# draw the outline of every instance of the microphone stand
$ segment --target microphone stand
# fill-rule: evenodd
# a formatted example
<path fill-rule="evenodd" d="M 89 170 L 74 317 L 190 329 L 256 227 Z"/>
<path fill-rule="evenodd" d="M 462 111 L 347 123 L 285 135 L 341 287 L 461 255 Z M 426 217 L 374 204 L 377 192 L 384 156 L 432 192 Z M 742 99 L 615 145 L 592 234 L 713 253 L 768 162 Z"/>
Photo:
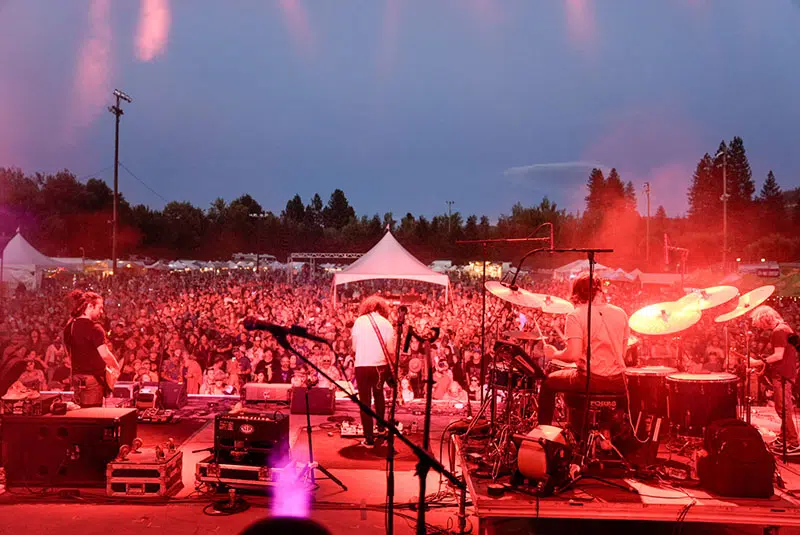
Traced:
<path fill-rule="evenodd" d="M 423 353 L 425 358 L 426 374 L 426 405 L 423 432 L 423 444 L 422 448 L 427 452 L 430 448 L 430 435 L 432 400 L 433 386 L 434 382 L 433 375 L 433 365 L 431 355 L 431 344 L 439 337 L 439 328 L 432 328 L 433 333 L 431 337 L 426 338 L 419 336 L 410 326 L 409 331 L 409 335 L 417 339 L 423 345 Z M 420 458 L 417 467 L 417 475 L 419 479 L 419 491 L 418 506 L 417 535 L 427 535 L 427 530 L 425 519 L 426 507 L 425 503 L 427 476 L 431 466 L 422 458 Z"/>
<path fill-rule="evenodd" d="M 395 449 L 394 447 L 395 435 L 393 428 L 387 428 L 389 431 L 387 445 L 388 449 L 387 456 L 388 473 L 387 478 L 387 500 L 388 504 L 387 535 L 393 535 L 394 529 L 394 500 L 395 478 Z M 400 306 L 398 310 L 398 315 L 396 329 L 396 341 L 394 370 L 399 370 L 399 365 L 403 327 L 407 310 L 406 306 Z M 389 421 L 393 424 L 395 423 L 396 409 L 398 394 L 398 383 L 399 379 L 396 375 L 392 383 L 392 397 L 391 401 Z"/>
<path fill-rule="evenodd" d="M 393 421 L 388 423 L 383 415 L 379 415 L 369 406 L 361 402 L 356 395 L 350 392 L 324 372 L 306 357 L 295 350 L 288 340 L 288 334 L 277 334 L 271 333 L 282 347 L 300 359 L 343 392 L 354 403 L 363 411 L 374 419 L 378 425 L 384 426 L 404 444 L 411 449 L 418 459 L 418 474 L 420 478 L 420 502 L 424 505 L 425 480 L 422 474 L 424 468 L 424 475 L 431 468 L 443 476 L 461 491 L 460 508 L 465 508 L 467 487 L 464 480 L 457 477 L 449 471 L 426 450 L 416 444 L 399 432 Z M 426 531 L 424 507 L 419 507 L 418 512 L 417 535 L 425 535 Z M 466 530 L 466 517 L 462 515 L 459 519 L 459 533 L 464 534 Z M 428 396 L 426 420 L 426 426 L 430 426 L 430 396 Z M 429 388 L 432 392 L 432 369 L 429 367 L 429 375 L 431 382 Z M 335 353 L 330 342 L 326 340 L 326 344 Z"/>

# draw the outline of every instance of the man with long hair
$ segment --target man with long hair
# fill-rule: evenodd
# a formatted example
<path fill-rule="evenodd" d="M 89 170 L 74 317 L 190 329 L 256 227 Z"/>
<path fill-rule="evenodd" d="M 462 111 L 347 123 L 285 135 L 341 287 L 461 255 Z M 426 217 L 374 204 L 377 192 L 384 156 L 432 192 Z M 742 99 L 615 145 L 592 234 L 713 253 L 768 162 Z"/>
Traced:
<path fill-rule="evenodd" d="M 586 387 L 587 366 L 586 353 L 590 342 L 587 337 L 588 302 L 592 299 L 592 318 L 590 378 L 590 392 L 625 392 L 624 361 L 627 340 L 629 335 L 628 316 L 621 308 L 607 303 L 599 279 L 594 278 L 590 296 L 589 275 L 583 274 L 577 278 L 573 286 L 572 299 L 576 309 L 566 317 L 565 330 L 566 347 L 561 351 L 548 344 L 543 347 L 547 358 L 577 363 L 577 367 L 552 372 L 542 384 L 539 396 L 538 424 L 551 426 L 555 408 L 555 397 L 558 392 L 584 392 Z"/>
<path fill-rule="evenodd" d="M 71 317 L 64 330 L 63 337 L 72 362 L 72 384 L 75 402 L 82 407 L 102 407 L 104 395 L 110 390 L 106 380 L 106 369 L 109 364 L 116 369 L 120 367 L 107 345 L 104 330 L 98 322 L 104 311 L 103 297 L 93 292 L 75 290 L 68 295 L 68 301 Z"/>
<path fill-rule="evenodd" d="M 759 359 L 751 359 L 751 366 L 766 366 L 768 375 L 772 381 L 774 406 L 778 416 L 782 420 L 781 435 L 771 446 L 774 452 L 782 452 L 785 441 L 787 455 L 800 456 L 797 431 L 794 422 L 793 388 L 797 375 L 797 351 L 795 347 L 788 339 L 794 334 L 792 329 L 777 311 L 768 306 L 759 306 L 751 314 L 752 325 L 756 328 L 769 333 L 773 352 Z"/>
<path fill-rule="evenodd" d="M 365 299 L 360 305 L 357 318 L 352 328 L 352 340 L 355 357 L 355 376 L 360 401 L 370 407 L 373 396 L 375 411 L 380 416 L 385 416 L 385 400 L 383 388 L 384 383 L 392 378 L 389 349 L 395 347 L 396 334 L 389 319 L 389 305 L 381 296 L 373 295 Z M 363 446 L 371 449 L 374 445 L 373 418 L 362 410 L 361 417 L 364 434 Z"/>

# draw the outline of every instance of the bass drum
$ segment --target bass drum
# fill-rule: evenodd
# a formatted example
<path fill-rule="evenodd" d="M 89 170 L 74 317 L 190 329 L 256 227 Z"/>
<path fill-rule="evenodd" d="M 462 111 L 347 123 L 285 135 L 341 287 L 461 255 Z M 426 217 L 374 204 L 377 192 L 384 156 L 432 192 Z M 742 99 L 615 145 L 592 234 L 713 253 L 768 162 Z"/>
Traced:
<path fill-rule="evenodd" d="M 569 465 L 571 454 L 571 446 L 562 428 L 540 424 L 525 436 L 515 435 L 521 441 L 518 451 L 517 467 L 518 477 L 536 482 L 540 486 L 543 495 L 549 495 L 553 490 L 567 481 L 569 477 Z"/>

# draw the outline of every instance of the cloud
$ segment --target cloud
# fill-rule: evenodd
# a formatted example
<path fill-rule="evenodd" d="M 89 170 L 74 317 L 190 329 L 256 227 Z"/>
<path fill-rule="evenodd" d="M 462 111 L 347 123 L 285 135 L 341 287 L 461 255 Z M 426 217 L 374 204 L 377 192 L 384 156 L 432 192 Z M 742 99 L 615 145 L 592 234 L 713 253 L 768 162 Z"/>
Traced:
<path fill-rule="evenodd" d="M 147 62 L 151 61 L 157 56 L 165 51 L 168 42 L 171 19 L 170 6 L 168 0 L 142 0 L 136 38 L 136 56 L 140 61 Z"/>
<path fill-rule="evenodd" d="M 506 176 L 517 177 L 523 177 L 538 174 L 547 174 L 557 172 L 571 172 L 599 168 L 605 170 L 610 168 L 602 163 L 587 161 L 568 161 L 565 162 L 538 163 L 524 166 L 512 167 L 507 169 L 502 173 Z"/>

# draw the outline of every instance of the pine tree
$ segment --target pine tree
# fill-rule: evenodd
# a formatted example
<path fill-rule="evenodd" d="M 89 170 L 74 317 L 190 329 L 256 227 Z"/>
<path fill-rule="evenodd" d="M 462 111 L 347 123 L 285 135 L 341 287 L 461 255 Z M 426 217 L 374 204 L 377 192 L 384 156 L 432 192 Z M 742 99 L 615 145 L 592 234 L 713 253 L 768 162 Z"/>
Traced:
<path fill-rule="evenodd" d="M 772 170 L 770 170 L 758 196 L 759 222 L 761 232 L 765 234 L 770 234 L 779 232 L 781 228 L 787 228 L 787 215 L 783 193 L 775 178 Z"/>
<path fill-rule="evenodd" d="M 751 207 L 755 190 L 755 184 L 752 178 L 752 173 L 744 146 L 743 141 L 741 137 L 736 136 L 731 141 L 728 150 L 727 158 L 728 176 L 728 192 L 731 196 L 729 203 L 729 208 L 735 210 Z"/>
<path fill-rule="evenodd" d="M 601 213 L 604 206 L 606 183 L 602 170 L 598 168 L 593 168 L 592 170 L 587 184 L 588 194 L 585 199 L 586 203 L 586 213 Z"/>
<path fill-rule="evenodd" d="M 624 195 L 629 210 L 636 211 L 637 209 L 637 199 L 635 187 L 631 181 L 628 181 L 625 185 Z"/>
<path fill-rule="evenodd" d="M 606 180 L 604 195 L 604 204 L 606 209 L 613 209 L 625 203 L 625 187 L 616 169 L 612 167 Z"/>
<path fill-rule="evenodd" d="M 695 221 L 703 221 L 707 223 L 712 218 L 716 218 L 721 215 L 721 209 L 719 198 L 722 191 L 721 180 L 717 183 L 714 179 L 714 162 L 707 152 L 698 163 L 692 179 L 692 183 L 688 192 L 689 209 L 688 213 L 690 218 Z"/>

